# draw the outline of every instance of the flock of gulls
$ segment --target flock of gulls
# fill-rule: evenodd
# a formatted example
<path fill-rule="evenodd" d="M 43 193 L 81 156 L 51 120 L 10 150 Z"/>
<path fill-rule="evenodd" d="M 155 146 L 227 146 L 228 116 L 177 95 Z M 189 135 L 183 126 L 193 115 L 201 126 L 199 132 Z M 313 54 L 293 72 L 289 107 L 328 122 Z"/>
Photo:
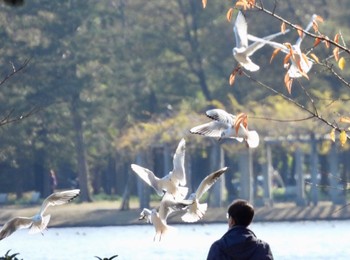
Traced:
<path fill-rule="evenodd" d="M 167 219 L 173 212 L 182 212 L 181 221 L 192 223 L 201 220 L 204 216 L 207 210 L 208 204 L 199 202 L 202 197 L 227 170 L 227 167 L 222 168 L 210 174 L 203 179 L 195 192 L 187 196 L 190 188 L 186 187 L 185 158 L 186 141 L 181 138 L 173 158 L 173 168 L 171 172 L 162 178 L 156 176 L 151 170 L 135 164 L 131 164 L 132 170 L 146 183 L 155 190 L 158 195 L 162 197 L 158 208 L 149 209 L 145 208 L 141 211 L 139 219 L 153 224 L 156 231 L 154 238 L 161 240 L 162 235 L 172 228 L 167 223 Z M 300 48 L 304 35 L 301 34 L 294 45 L 288 43 L 282 44 L 271 41 L 275 38 L 288 32 L 288 30 L 260 38 L 247 33 L 248 26 L 244 15 L 239 11 L 234 24 L 233 28 L 236 44 L 232 51 L 235 59 L 244 69 L 254 72 L 261 68 L 250 59 L 250 58 L 256 51 L 267 44 L 286 53 L 293 53 L 293 58 L 288 68 L 288 73 L 291 78 L 295 78 L 300 77 L 311 69 L 313 61 L 307 58 L 302 53 Z M 217 139 L 228 138 L 235 139 L 240 142 L 244 142 L 250 148 L 256 148 L 259 144 L 259 134 L 254 130 L 248 130 L 247 115 L 243 113 L 236 115 L 231 114 L 221 109 L 213 109 L 206 111 L 206 115 L 211 121 L 190 129 L 190 133 L 197 134 Z M 49 206 L 63 205 L 75 199 L 80 193 L 79 189 L 56 192 L 47 197 L 43 202 L 39 212 L 32 217 L 16 217 L 6 222 L 0 231 L 0 240 L 4 239 L 19 229 L 25 228 L 29 228 L 29 233 L 43 233 L 47 227 L 50 220 L 50 215 L 43 215 Z M 312 19 L 304 30 L 309 31 L 318 15 L 313 15 Z M 253 41 L 249 46 L 248 41 Z"/>
<path fill-rule="evenodd" d="M 159 207 L 151 209 L 144 208 L 140 214 L 139 220 L 143 220 L 153 224 L 156 232 L 153 240 L 161 240 L 162 235 L 172 229 L 167 223 L 167 219 L 173 212 L 180 212 L 182 221 L 189 223 L 197 222 L 203 218 L 207 210 L 207 203 L 201 203 L 200 200 L 203 196 L 229 168 L 224 167 L 206 176 L 201 182 L 195 192 L 187 196 L 189 189 L 186 185 L 185 160 L 185 154 L 186 144 L 185 139 L 181 139 L 173 157 L 173 169 L 168 174 L 161 178 L 157 177 L 152 171 L 137 164 L 131 164 L 132 170 L 146 183 L 155 190 L 158 195 L 162 197 Z M 221 109 L 213 109 L 206 111 L 206 116 L 213 121 L 191 128 L 189 133 L 197 134 L 218 139 L 227 138 L 235 139 L 240 142 L 244 141 L 249 148 L 256 148 L 259 144 L 259 134 L 254 130 L 248 130 L 247 119 L 246 114 L 232 115 Z"/>

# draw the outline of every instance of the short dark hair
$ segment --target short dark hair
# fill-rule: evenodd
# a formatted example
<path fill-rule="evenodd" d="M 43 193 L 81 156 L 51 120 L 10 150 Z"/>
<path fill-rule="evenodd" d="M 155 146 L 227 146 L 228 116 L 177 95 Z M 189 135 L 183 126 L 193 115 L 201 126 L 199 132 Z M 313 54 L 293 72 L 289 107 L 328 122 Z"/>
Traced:
<path fill-rule="evenodd" d="M 246 200 L 238 199 L 239 200 L 234 200 L 228 209 L 228 215 L 235 221 L 235 225 L 241 225 L 246 227 L 249 226 L 253 219 L 254 215 L 254 209 L 252 205 L 247 201 Z"/>

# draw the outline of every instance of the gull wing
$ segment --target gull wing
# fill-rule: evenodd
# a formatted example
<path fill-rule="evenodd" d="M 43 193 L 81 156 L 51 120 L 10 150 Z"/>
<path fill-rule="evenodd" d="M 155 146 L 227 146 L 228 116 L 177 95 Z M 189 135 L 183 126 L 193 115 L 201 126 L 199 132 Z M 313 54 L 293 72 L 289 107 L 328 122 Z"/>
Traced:
<path fill-rule="evenodd" d="M 273 34 L 267 36 L 262 38 L 263 41 L 256 41 L 247 47 L 246 53 L 249 57 L 250 56 L 255 53 L 258 49 L 262 48 L 267 42 L 273 39 L 278 36 L 283 35 L 288 32 L 290 31 L 288 30 L 285 31 L 287 32 L 280 32 Z M 248 35 L 247 38 L 250 40 L 252 40 L 252 35 Z"/>
<path fill-rule="evenodd" d="M 9 236 L 17 230 L 19 229 L 28 228 L 32 225 L 32 220 L 31 218 L 23 217 L 15 217 L 5 223 L 0 232 L 0 240 L 1 240 Z"/>
<path fill-rule="evenodd" d="M 248 45 L 247 30 L 247 23 L 245 18 L 243 14 L 239 11 L 236 18 L 233 28 L 233 30 L 235 37 L 236 47 L 239 48 L 244 47 L 245 49 Z"/>
<path fill-rule="evenodd" d="M 211 137 L 221 138 L 222 136 L 222 132 L 228 129 L 228 124 L 222 122 L 216 121 L 213 122 L 211 122 L 194 127 L 190 129 L 190 133 L 195 134 L 203 135 Z"/>
<path fill-rule="evenodd" d="M 173 170 L 170 177 L 175 178 L 179 181 L 180 185 L 185 186 L 186 184 L 186 177 L 184 163 L 185 158 L 185 154 L 186 144 L 185 139 L 181 139 L 179 143 L 173 158 Z"/>
<path fill-rule="evenodd" d="M 213 120 L 221 122 L 226 124 L 230 126 L 233 126 L 236 120 L 236 116 L 233 115 L 228 113 L 224 110 L 220 109 L 213 109 L 206 111 L 206 115 Z"/>
<path fill-rule="evenodd" d="M 194 201 L 192 200 L 186 200 L 178 201 L 174 200 L 173 196 L 172 196 L 169 194 L 165 194 L 160 204 L 159 211 L 158 209 L 159 218 L 162 220 L 166 220 L 171 213 L 182 210 L 188 206 L 194 203 Z"/>
<path fill-rule="evenodd" d="M 209 190 L 212 186 L 219 178 L 221 175 L 227 171 L 228 167 L 224 167 L 212 173 L 203 179 L 196 191 L 196 198 L 199 200 L 205 192 Z"/>
<path fill-rule="evenodd" d="M 80 189 L 74 189 L 72 190 L 63 191 L 59 192 L 56 192 L 52 194 L 45 199 L 42 204 L 41 209 L 39 213 L 41 215 L 43 215 L 46 210 L 49 206 L 53 206 L 62 205 L 68 203 L 80 195 Z"/>
<path fill-rule="evenodd" d="M 248 39 L 255 42 L 256 43 L 260 42 L 261 43 L 264 45 L 266 44 L 271 46 L 272 47 L 277 49 L 277 48 L 281 49 L 281 51 L 285 53 L 289 53 L 289 49 L 284 45 L 280 43 L 272 41 L 269 40 L 272 40 L 268 38 L 268 36 L 264 38 L 261 38 L 248 34 Z"/>
<path fill-rule="evenodd" d="M 162 196 L 164 193 L 162 189 L 159 184 L 160 180 L 158 177 L 156 177 L 152 171 L 146 168 L 140 166 L 136 164 L 131 164 L 131 167 L 134 172 L 144 181 L 156 191 L 159 196 Z"/>

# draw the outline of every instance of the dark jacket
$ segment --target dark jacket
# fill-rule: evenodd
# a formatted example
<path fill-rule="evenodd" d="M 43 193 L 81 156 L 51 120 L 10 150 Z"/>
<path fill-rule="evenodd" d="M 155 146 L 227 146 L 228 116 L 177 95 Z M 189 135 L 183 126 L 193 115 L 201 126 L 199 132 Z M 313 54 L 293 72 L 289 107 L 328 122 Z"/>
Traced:
<path fill-rule="evenodd" d="M 235 226 L 224 234 L 222 238 L 213 243 L 209 251 L 208 255 L 207 260 L 223 260 L 227 259 L 248 260 L 272 260 L 273 258 L 271 250 L 269 244 L 257 238 L 253 232 L 249 229 L 243 226 Z"/>

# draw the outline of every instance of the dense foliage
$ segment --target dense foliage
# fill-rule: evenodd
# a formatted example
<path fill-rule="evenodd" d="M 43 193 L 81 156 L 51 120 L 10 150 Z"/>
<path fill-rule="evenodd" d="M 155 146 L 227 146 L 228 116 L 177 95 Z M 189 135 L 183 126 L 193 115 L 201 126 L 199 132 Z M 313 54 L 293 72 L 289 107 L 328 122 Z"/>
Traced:
<path fill-rule="evenodd" d="M 67 188 L 77 176 L 81 180 L 83 200 L 90 200 L 89 193 L 91 182 L 95 192 L 100 192 L 102 179 L 125 184 L 124 171 L 140 150 L 166 143 L 175 146 L 181 137 L 188 135 L 188 129 L 196 123 L 205 121 L 204 112 L 208 107 L 219 107 L 227 109 L 230 113 L 247 112 L 251 128 L 257 128 L 262 137 L 304 133 L 316 131 L 320 134 L 330 133 L 329 127 L 316 120 L 299 122 L 295 120 L 307 117 L 307 113 L 245 77 L 238 77 L 233 87 L 229 85 L 228 78 L 236 63 L 232 56 L 233 39 L 232 25 L 226 19 L 226 11 L 231 5 L 226 1 L 210 1 L 204 10 L 200 0 L 153 1 L 128 0 L 88 1 L 67 0 L 63 1 L 32 0 L 17 7 L 3 5 L 0 11 L 1 37 L 0 61 L 3 75 L 7 75 L 13 68 L 30 59 L 27 67 L 0 87 L 0 112 L 5 115 L 12 110 L 17 114 L 25 113 L 35 108 L 40 111 L 17 123 L 5 125 L 1 129 L 0 174 L 1 192 L 17 192 L 19 196 L 23 190 L 37 189 L 49 181 L 47 176 L 51 168 L 57 171 L 60 187 Z M 305 24 L 314 12 L 326 19 L 321 29 L 326 33 L 334 33 L 334 28 L 339 28 L 347 41 L 349 17 L 347 13 L 348 1 L 298 1 L 277 1 L 279 15 L 299 24 Z M 316 65 L 312 72 L 312 80 L 301 79 L 302 85 L 309 88 L 323 115 L 329 118 L 345 113 L 350 94 L 325 68 Z M 282 57 L 277 58 L 270 64 L 272 48 L 266 46 L 253 57 L 262 69 L 253 76 L 284 93 Z M 252 34 L 261 36 L 280 31 L 280 23 L 268 15 L 249 15 L 248 23 Z M 200 156 L 204 156 L 202 148 L 209 144 L 208 140 L 190 136 L 189 146 Z M 309 99 L 303 95 L 303 88 L 296 88 L 291 96 L 306 104 Z M 298 33 L 293 31 L 278 40 L 283 41 L 296 38 Z M 288 119 L 295 122 L 280 122 L 271 119 Z M 349 76 L 348 70 L 343 72 L 343 76 Z M 313 46 L 311 41 L 305 47 Z"/>

